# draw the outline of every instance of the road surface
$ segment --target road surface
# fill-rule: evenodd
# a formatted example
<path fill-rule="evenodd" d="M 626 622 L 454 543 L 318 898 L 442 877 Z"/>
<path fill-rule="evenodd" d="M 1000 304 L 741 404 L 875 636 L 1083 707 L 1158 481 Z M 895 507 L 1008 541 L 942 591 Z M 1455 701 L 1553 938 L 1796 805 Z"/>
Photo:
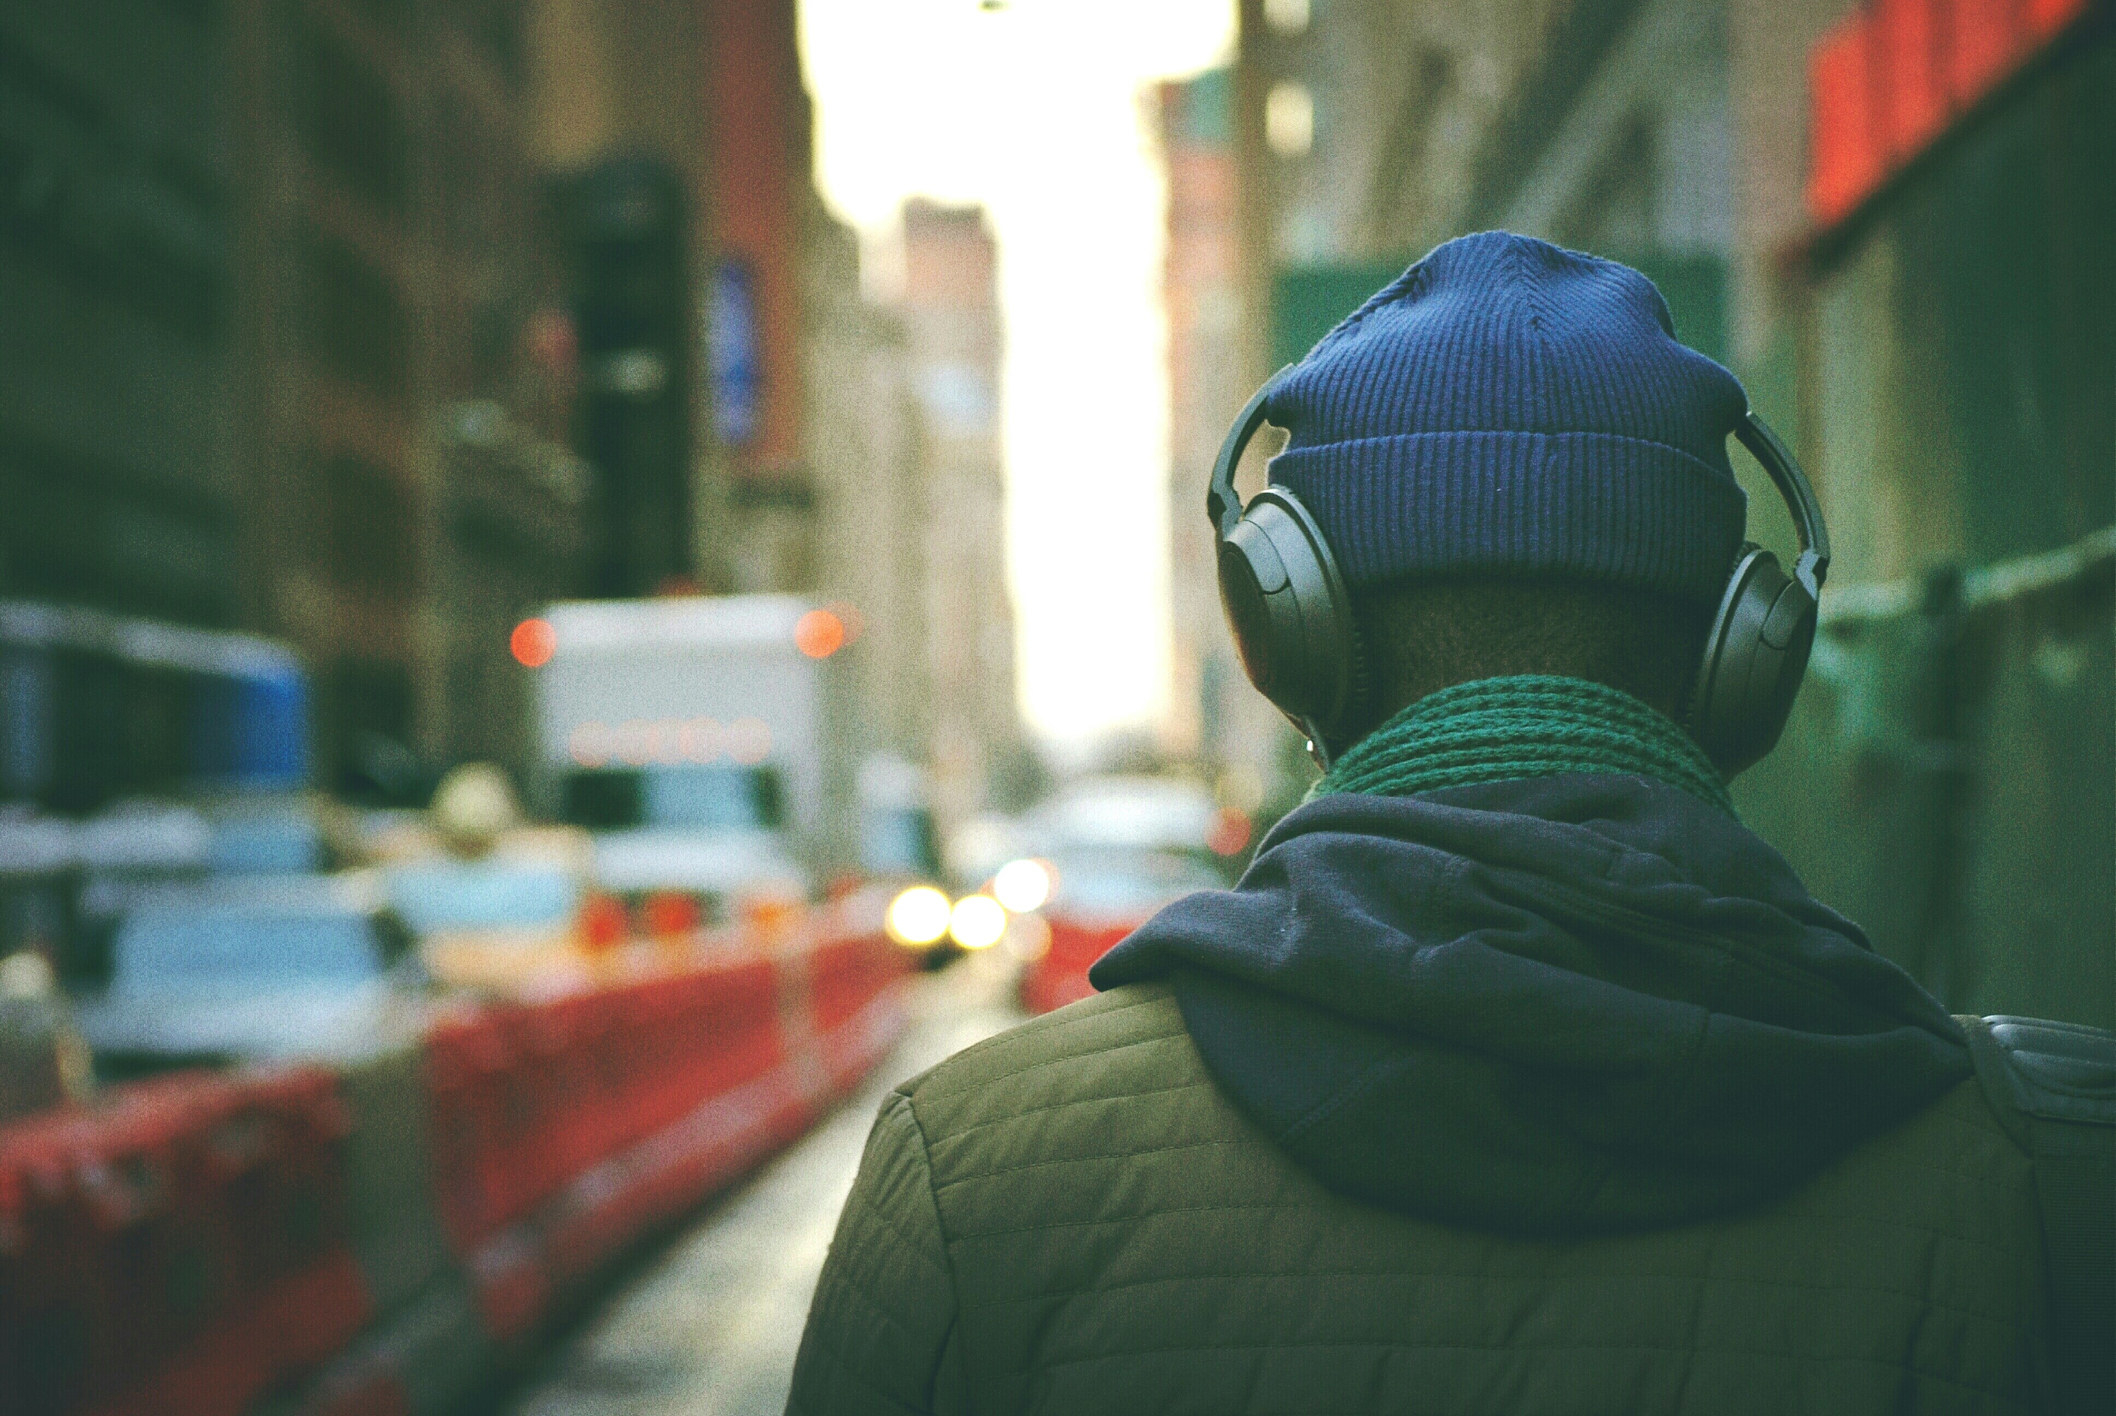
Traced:
<path fill-rule="evenodd" d="M 888 1089 L 966 1046 L 1020 1020 L 1002 959 L 979 955 L 914 985 L 913 1020 L 902 1044 L 853 1097 L 796 1144 L 707 1211 L 641 1267 L 580 1326 L 556 1345 L 550 1358 L 499 1409 L 508 1416 L 780 1416 L 808 1303 L 873 1117 Z"/>

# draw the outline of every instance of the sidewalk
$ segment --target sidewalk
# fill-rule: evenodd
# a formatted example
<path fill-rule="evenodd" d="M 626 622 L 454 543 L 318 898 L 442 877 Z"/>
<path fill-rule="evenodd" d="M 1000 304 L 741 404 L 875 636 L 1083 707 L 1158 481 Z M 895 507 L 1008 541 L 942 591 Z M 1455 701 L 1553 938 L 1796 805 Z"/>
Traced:
<path fill-rule="evenodd" d="M 911 1032 L 872 1078 L 818 1128 L 707 1213 L 584 1325 L 503 1408 L 508 1416 L 779 1416 L 808 1304 L 874 1114 L 890 1088 L 966 1046 L 1019 1020 L 1001 959 L 983 954 L 918 983 Z"/>

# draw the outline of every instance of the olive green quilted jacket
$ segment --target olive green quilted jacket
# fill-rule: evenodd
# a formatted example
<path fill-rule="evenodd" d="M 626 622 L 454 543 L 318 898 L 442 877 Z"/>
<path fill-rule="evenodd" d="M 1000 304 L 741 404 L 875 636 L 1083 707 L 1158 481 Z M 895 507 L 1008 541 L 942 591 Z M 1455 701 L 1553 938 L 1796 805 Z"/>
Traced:
<path fill-rule="evenodd" d="M 1163 984 L 1119 988 L 986 1041 L 899 1088 L 882 1108 L 820 1282 L 795 1371 L 790 1413 L 1411 1413 L 1636 1416 L 1658 1413 L 2028 1412 L 2040 1409 L 2040 1242 L 2028 1160 L 2000 1130 L 1971 1080 L 1901 1127 L 1873 1139 L 1782 1200 L 1730 1219 L 1649 1233 L 1564 1241 L 1510 1239 L 1436 1225 L 1332 1195 L 1291 1162 L 1220 1095 Z"/>

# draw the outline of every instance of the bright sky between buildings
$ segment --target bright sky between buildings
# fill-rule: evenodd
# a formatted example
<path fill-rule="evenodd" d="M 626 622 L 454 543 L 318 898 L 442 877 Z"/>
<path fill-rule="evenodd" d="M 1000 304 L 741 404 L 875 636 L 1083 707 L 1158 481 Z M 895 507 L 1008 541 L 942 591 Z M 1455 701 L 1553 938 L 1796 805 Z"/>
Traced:
<path fill-rule="evenodd" d="M 1165 322 L 1159 290 L 1164 190 L 1141 90 L 1154 79 L 1198 72 L 1232 52 L 1232 0 L 1012 0 L 987 10 L 988 0 L 802 0 L 802 45 L 817 110 L 818 179 L 832 207 L 870 236 L 885 229 L 906 197 L 983 202 L 996 224 L 1007 348 L 1003 412 L 1009 477 L 1009 556 L 1017 615 L 1021 696 L 1031 730 L 1064 741 L 1155 718 L 1165 704 L 1168 645 Z"/>

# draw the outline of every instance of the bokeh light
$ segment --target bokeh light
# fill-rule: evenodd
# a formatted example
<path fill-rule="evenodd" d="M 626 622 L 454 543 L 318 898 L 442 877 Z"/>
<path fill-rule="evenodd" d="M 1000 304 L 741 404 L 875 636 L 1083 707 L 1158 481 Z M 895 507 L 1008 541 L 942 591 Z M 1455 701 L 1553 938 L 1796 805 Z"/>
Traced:
<path fill-rule="evenodd" d="M 744 765 L 755 765 L 765 760 L 771 754 L 773 739 L 769 726 L 759 718 L 745 717 L 736 720 L 728 726 L 726 737 L 727 752 L 735 761 Z"/>
<path fill-rule="evenodd" d="M 796 624 L 795 643 L 800 652 L 812 659 L 824 659 L 835 653 L 847 643 L 847 633 L 844 621 L 830 609 L 816 609 L 803 614 Z"/>
<path fill-rule="evenodd" d="M 1001 867 L 993 878 L 992 893 L 1007 910 L 1021 915 L 1038 909 L 1049 900 L 1053 884 L 1050 868 L 1042 861 L 1025 858 L 1012 861 Z"/>
<path fill-rule="evenodd" d="M 583 901 L 580 918 L 580 932 L 583 946 L 592 953 L 604 952 L 620 944 L 630 932 L 629 915 L 623 903 L 612 896 L 596 894 Z"/>
<path fill-rule="evenodd" d="M 999 942 L 1007 927 L 1006 910 L 996 899 L 984 894 L 971 894 L 955 903 L 948 924 L 948 934 L 956 943 L 969 950 L 983 950 Z"/>
<path fill-rule="evenodd" d="M 556 634 L 551 622 L 541 618 L 528 618 L 516 625 L 511 634 L 509 644 L 511 654 L 523 666 L 534 669 L 542 667 L 549 662 L 555 652 Z"/>
<path fill-rule="evenodd" d="M 910 947 L 924 948 L 937 943 L 948 933 L 952 914 L 949 900 L 943 892 L 931 886 L 911 886 L 897 895 L 888 908 L 885 918 L 885 928 L 890 937 L 898 943 Z"/>
<path fill-rule="evenodd" d="M 1052 928 L 1041 914 L 1029 914 L 1010 921 L 1004 940 L 1004 952 L 1023 962 L 1033 962 L 1045 956 L 1051 948 Z"/>
<path fill-rule="evenodd" d="M 598 721 L 590 720 L 578 724 L 568 737 L 569 754 L 577 765 L 588 768 L 600 768 L 608 762 L 611 751 L 611 733 L 606 725 Z"/>
<path fill-rule="evenodd" d="M 1250 817 L 1242 811 L 1230 807 L 1221 809 L 1216 815 L 1207 837 L 1207 845 L 1215 854 L 1225 857 L 1237 855 L 1249 844 L 1253 833 L 1253 826 Z"/>

